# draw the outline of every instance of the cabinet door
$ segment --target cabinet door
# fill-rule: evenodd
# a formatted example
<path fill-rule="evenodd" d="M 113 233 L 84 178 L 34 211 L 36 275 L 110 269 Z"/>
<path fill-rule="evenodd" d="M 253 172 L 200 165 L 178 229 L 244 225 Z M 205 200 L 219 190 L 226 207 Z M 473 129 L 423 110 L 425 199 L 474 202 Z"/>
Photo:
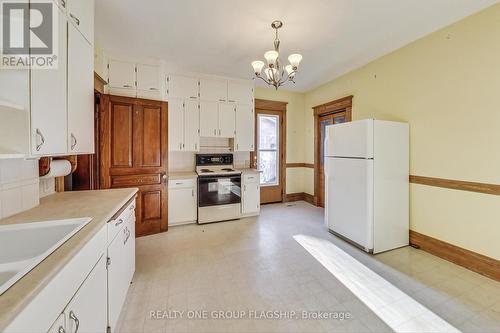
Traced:
<path fill-rule="evenodd" d="M 169 147 L 169 151 L 182 151 L 184 142 L 184 101 L 180 99 L 170 99 L 168 106 L 168 125 Z"/>
<path fill-rule="evenodd" d="M 135 219 L 132 218 L 127 221 L 121 230 L 109 246 L 107 254 L 110 264 L 107 271 L 108 293 L 108 324 L 113 332 L 116 330 L 118 318 L 125 301 L 126 297 L 135 268 L 135 234 L 134 229 L 132 229 Z"/>
<path fill-rule="evenodd" d="M 72 24 L 76 27 L 87 40 L 90 44 L 94 44 L 94 0 L 68 0 L 68 9 L 69 19 Z"/>
<path fill-rule="evenodd" d="M 218 137 L 218 103 L 211 101 L 200 101 L 200 136 L 205 137 Z"/>
<path fill-rule="evenodd" d="M 254 151 L 255 122 L 254 115 L 254 111 L 253 106 L 249 105 L 240 105 L 242 104 L 236 106 L 236 121 L 235 148 L 234 146 L 235 151 Z"/>
<path fill-rule="evenodd" d="M 242 213 L 247 214 L 258 213 L 260 210 L 260 195 L 259 182 L 258 181 L 254 182 L 246 183 L 243 185 L 242 206 Z M 258 175 L 254 176 L 258 179 L 259 177 Z"/>
<path fill-rule="evenodd" d="M 228 81 L 228 101 L 237 103 L 253 105 L 254 101 L 253 86 L 253 82 L 233 81 Z"/>
<path fill-rule="evenodd" d="M 184 106 L 184 142 L 183 151 L 198 151 L 199 149 L 200 126 L 199 111 L 199 103 L 194 100 L 186 100 Z"/>
<path fill-rule="evenodd" d="M 199 82 L 197 78 L 175 75 L 170 75 L 168 79 L 168 94 L 169 98 L 192 99 L 198 99 L 199 95 L 199 87 L 198 82 Z"/>
<path fill-rule="evenodd" d="M 58 68 L 49 70 L 34 70 L 30 71 L 31 77 L 31 130 L 32 134 L 31 149 L 32 155 L 50 155 L 63 154 L 67 152 L 67 94 L 66 90 L 67 74 L 67 22 L 64 14 L 59 11 L 58 38 L 59 47 L 58 64 Z"/>
<path fill-rule="evenodd" d="M 200 100 L 227 102 L 227 80 L 209 79 L 200 79 Z"/>
<path fill-rule="evenodd" d="M 66 319 L 67 328 L 66 332 L 93 332 L 105 332 L 107 327 L 107 290 L 106 267 L 106 257 L 103 255 L 91 272 L 87 278 L 80 287 L 64 311 Z"/>
<path fill-rule="evenodd" d="M 194 221 L 197 219 L 197 213 L 196 192 L 194 187 L 190 188 L 183 188 L 169 189 L 169 225 L 177 224 Z"/>
<path fill-rule="evenodd" d="M 231 103 L 219 103 L 219 131 L 218 133 L 220 137 L 229 138 L 233 138 L 235 134 L 235 105 Z"/>
<path fill-rule="evenodd" d="M 110 60 L 108 73 L 109 79 L 109 88 L 116 88 L 132 90 L 136 89 L 135 88 L 136 74 L 135 70 L 136 66 L 134 63 L 114 60 Z"/>
<path fill-rule="evenodd" d="M 160 74 L 160 66 L 151 65 L 137 64 L 137 75 L 136 73 L 137 81 L 137 97 L 141 98 L 152 99 L 161 99 L 160 82 L 161 81 Z"/>
<path fill-rule="evenodd" d="M 94 153 L 94 105 L 93 48 L 73 26 L 69 23 L 68 28 L 68 150 L 71 154 Z"/>
<path fill-rule="evenodd" d="M 65 332 L 66 325 L 65 324 L 65 318 L 64 314 L 60 314 L 58 318 L 56 320 L 52 325 L 51 328 L 46 332 L 49 333 L 60 333 Z"/>

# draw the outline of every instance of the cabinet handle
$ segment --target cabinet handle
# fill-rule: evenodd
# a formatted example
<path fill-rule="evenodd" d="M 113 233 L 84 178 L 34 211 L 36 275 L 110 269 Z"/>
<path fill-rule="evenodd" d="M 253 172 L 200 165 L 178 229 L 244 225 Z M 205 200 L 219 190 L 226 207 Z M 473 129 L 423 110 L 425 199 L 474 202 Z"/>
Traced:
<path fill-rule="evenodd" d="M 36 134 L 40 137 L 41 141 L 39 145 L 38 143 L 36 146 L 36 151 L 40 151 L 41 147 L 44 145 L 45 141 L 45 139 L 41 131 L 37 127 L 36 132 Z"/>
<path fill-rule="evenodd" d="M 190 96 L 190 99 L 196 99 L 198 98 L 194 96 Z"/>
<path fill-rule="evenodd" d="M 246 185 L 244 185 L 244 191 L 246 191 Z"/>
<path fill-rule="evenodd" d="M 194 189 L 192 189 L 192 197 L 196 196 L 194 194 Z"/>
<path fill-rule="evenodd" d="M 235 145 L 237 146 L 236 149 L 239 150 L 239 144 Z"/>
<path fill-rule="evenodd" d="M 180 143 L 179 146 L 180 150 L 182 150 L 182 143 Z"/>
<path fill-rule="evenodd" d="M 75 23 L 79 26 L 80 25 L 80 21 L 78 17 L 74 16 L 71 12 L 70 14 L 70 17 L 74 19 Z"/>
<path fill-rule="evenodd" d="M 71 146 L 71 150 L 75 150 L 73 149 L 75 148 L 77 144 L 77 140 L 74 134 L 72 132 L 71 134 L 71 138 L 72 142 Z"/>
<path fill-rule="evenodd" d="M 219 99 L 220 102 L 225 102 L 227 100 L 223 99 Z"/>
<path fill-rule="evenodd" d="M 58 333 L 66 333 L 65 329 L 61 326 L 58 328 Z"/>
<path fill-rule="evenodd" d="M 214 135 L 217 135 L 217 131 L 218 130 L 214 129 Z"/>
<path fill-rule="evenodd" d="M 135 209 L 135 205 L 133 205 L 129 207 L 129 210 L 134 210 Z"/>
<path fill-rule="evenodd" d="M 219 128 L 219 136 L 221 136 L 221 130 Z"/>
<path fill-rule="evenodd" d="M 77 333 L 79 329 L 79 324 L 80 324 L 79 320 L 73 311 L 70 311 L 69 315 L 70 319 L 74 320 L 75 324 L 75 331 L 72 333 Z"/>
<path fill-rule="evenodd" d="M 234 104 L 235 100 L 229 100 L 229 102 L 233 102 Z"/>
<path fill-rule="evenodd" d="M 62 0 L 60 1 L 63 8 L 66 8 L 66 1 L 64 0 Z"/>
<path fill-rule="evenodd" d="M 127 242 L 131 234 L 128 228 L 126 226 L 124 230 L 125 236 L 125 238 L 123 244 L 125 245 Z"/>
<path fill-rule="evenodd" d="M 156 88 L 149 88 L 149 90 L 155 91 L 159 90 Z"/>
<path fill-rule="evenodd" d="M 198 145 L 199 144 L 195 143 L 195 150 L 198 150 Z"/>
<path fill-rule="evenodd" d="M 123 85 L 124 88 L 132 88 L 132 86 L 130 85 Z"/>
<path fill-rule="evenodd" d="M 115 227 L 119 226 L 120 225 L 124 222 L 123 219 L 118 219 L 120 220 L 115 223 Z"/>

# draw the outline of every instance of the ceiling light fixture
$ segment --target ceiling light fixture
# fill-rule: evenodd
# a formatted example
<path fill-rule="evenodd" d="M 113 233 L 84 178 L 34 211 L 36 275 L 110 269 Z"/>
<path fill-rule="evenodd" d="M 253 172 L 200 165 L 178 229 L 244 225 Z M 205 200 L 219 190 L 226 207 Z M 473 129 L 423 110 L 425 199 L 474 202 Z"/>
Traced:
<path fill-rule="evenodd" d="M 290 81 L 291 82 L 295 83 L 294 79 L 298 69 L 298 67 L 302 59 L 302 55 L 298 54 L 293 54 L 288 57 L 289 65 L 284 66 L 280 63 L 279 54 L 280 41 L 278 37 L 278 31 L 284 24 L 280 21 L 273 21 L 271 25 L 275 31 L 274 50 L 265 52 L 264 57 L 267 62 L 267 68 L 263 61 L 258 60 L 251 63 L 256 77 L 261 79 L 269 85 L 274 86 L 276 90 L 281 86 Z"/>

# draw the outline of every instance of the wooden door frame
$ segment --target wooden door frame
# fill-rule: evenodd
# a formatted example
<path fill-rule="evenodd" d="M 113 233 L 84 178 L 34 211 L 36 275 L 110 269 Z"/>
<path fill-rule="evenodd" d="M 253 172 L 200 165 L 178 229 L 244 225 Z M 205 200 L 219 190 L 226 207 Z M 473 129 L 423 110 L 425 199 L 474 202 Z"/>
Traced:
<path fill-rule="evenodd" d="M 255 124 L 254 125 L 255 136 L 254 137 L 254 150 L 250 154 L 251 165 L 257 169 L 256 161 L 257 141 L 257 117 L 258 111 L 263 111 L 262 114 L 266 111 L 270 111 L 282 113 L 281 114 L 282 123 L 280 127 L 280 181 L 282 185 L 282 189 L 281 202 L 286 202 L 286 116 L 287 106 L 288 102 L 276 101 L 259 99 L 255 99 L 255 103 L 254 108 L 255 112 L 254 119 Z"/>
<path fill-rule="evenodd" d="M 346 116 L 346 122 L 352 121 L 352 104 L 353 94 L 330 102 L 313 107 L 314 113 L 314 204 L 318 207 L 319 199 L 319 179 L 320 175 L 319 171 L 320 167 L 320 137 L 321 139 L 320 130 L 320 117 L 330 114 L 345 112 Z"/>

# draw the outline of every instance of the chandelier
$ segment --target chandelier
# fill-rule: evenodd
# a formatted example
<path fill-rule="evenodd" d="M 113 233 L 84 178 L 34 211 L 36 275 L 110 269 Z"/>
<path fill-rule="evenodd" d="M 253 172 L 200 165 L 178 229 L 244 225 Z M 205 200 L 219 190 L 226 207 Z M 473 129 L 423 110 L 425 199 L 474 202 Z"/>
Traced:
<path fill-rule="evenodd" d="M 274 50 L 268 51 L 264 54 L 267 64 L 266 68 L 264 62 L 259 60 L 251 62 L 256 77 L 261 79 L 269 85 L 273 86 L 277 89 L 281 86 L 288 82 L 292 82 L 295 83 L 294 79 L 298 69 L 298 67 L 302 59 L 302 55 L 298 54 L 292 54 L 288 57 L 289 65 L 283 66 L 280 62 L 279 53 L 280 41 L 278 37 L 278 31 L 284 24 L 280 21 L 274 21 L 271 25 L 275 31 Z"/>

